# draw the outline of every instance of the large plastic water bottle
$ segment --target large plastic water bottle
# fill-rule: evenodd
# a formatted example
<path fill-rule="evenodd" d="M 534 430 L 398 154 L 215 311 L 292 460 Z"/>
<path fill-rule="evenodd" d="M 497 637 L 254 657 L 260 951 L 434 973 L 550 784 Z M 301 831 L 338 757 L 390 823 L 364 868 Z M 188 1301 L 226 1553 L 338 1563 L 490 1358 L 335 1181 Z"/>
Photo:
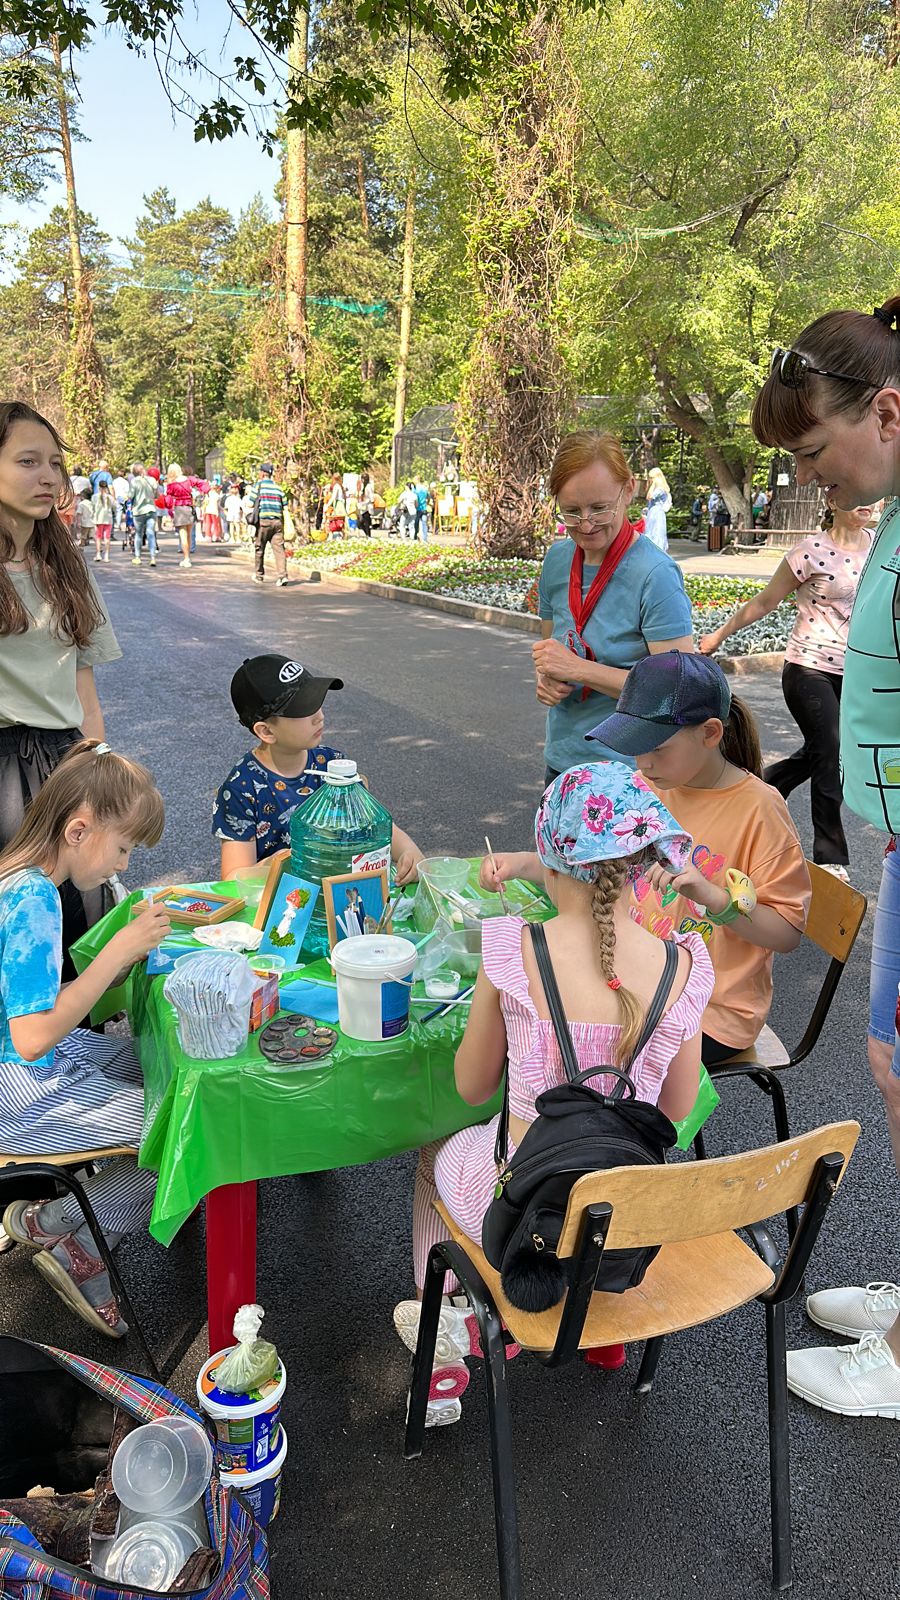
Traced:
<path fill-rule="evenodd" d="M 295 811 L 291 820 L 291 871 L 309 882 L 319 884 L 327 877 L 389 867 L 392 830 L 392 816 L 368 791 L 359 775 L 354 760 L 329 760 L 321 786 Z M 328 932 L 323 898 L 320 893 L 302 947 L 307 954 L 322 955 L 328 952 Z"/>

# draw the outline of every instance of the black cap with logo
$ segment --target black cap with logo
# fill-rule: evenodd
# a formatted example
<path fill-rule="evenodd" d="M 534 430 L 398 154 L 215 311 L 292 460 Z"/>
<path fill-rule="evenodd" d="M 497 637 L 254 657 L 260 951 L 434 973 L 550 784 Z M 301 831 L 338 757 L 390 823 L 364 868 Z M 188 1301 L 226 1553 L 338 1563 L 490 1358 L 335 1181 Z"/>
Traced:
<path fill-rule="evenodd" d="M 344 688 L 341 679 L 314 676 L 300 662 L 278 655 L 264 655 L 246 659 L 233 677 L 230 688 L 231 698 L 239 719 L 248 729 L 272 716 L 299 717 L 311 716 L 320 709 L 329 690 Z"/>

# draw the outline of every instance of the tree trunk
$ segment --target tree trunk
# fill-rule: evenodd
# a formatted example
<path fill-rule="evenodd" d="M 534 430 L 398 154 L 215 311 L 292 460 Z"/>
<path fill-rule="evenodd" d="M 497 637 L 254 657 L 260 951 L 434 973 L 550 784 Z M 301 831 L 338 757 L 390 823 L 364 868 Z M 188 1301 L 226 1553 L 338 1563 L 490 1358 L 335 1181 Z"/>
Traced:
<path fill-rule="evenodd" d="M 477 480 L 481 509 L 481 539 L 494 555 L 533 556 L 542 549 L 551 529 L 546 481 L 555 445 L 573 410 L 572 384 L 563 357 L 558 294 L 572 248 L 576 158 L 580 117 L 577 85 L 566 57 L 560 21 L 539 12 L 513 38 L 509 60 L 481 92 L 482 121 L 467 149 L 472 198 L 467 226 L 469 263 L 479 302 L 478 324 L 463 388 L 459 417 L 466 473 Z"/>
<path fill-rule="evenodd" d="M 195 400 L 195 375 L 192 363 L 188 368 L 186 380 L 185 399 L 184 462 L 184 470 L 189 475 L 196 475 L 196 423 Z"/>
<path fill-rule="evenodd" d="M 362 232 L 367 236 L 369 232 L 369 218 L 365 182 L 364 165 L 362 151 L 358 151 L 356 155 L 356 169 L 361 218 Z"/>
<path fill-rule="evenodd" d="M 306 129 L 288 128 L 286 135 L 285 176 L 285 298 L 286 375 L 281 428 L 287 460 L 287 484 L 293 495 L 301 538 L 308 533 L 308 509 L 310 474 L 308 361 L 309 337 L 306 309 L 308 278 L 308 134 Z M 295 12 L 294 31 L 288 57 L 290 81 L 299 88 L 308 70 L 309 14 L 306 6 L 298 5 Z"/>
<path fill-rule="evenodd" d="M 62 382 L 66 421 L 67 442 L 75 458 L 86 463 L 102 456 L 105 445 L 104 390 L 103 373 L 95 336 L 90 290 L 82 254 L 70 124 L 68 113 L 66 85 L 58 37 L 54 33 L 50 41 L 54 69 L 53 78 L 58 110 L 60 142 L 64 171 L 73 294 L 68 358 Z"/>
<path fill-rule="evenodd" d="M 416 195 L 416 172 L 414 168 L 409 173 L 405 208 L 399 336 L 395 386 L 394 419 L 393 426 L 394 442 L 391 467 L 391 486 L 397 483 L 396 457 L 397 451 L 396 438 L 404 426 L 405 417 L 410 346 L 414 268 L 415 203 Z"/>
<path fill-rule="evenodd" d="M 750 486 L 751 472 L 733 441 L 722 444 L 721 438 L 725 425 L 720 422 L 715 432 L 705 417 L 698 411 L 689 395 L 678 390 L 677 382 L 664 354 L 658 350 L 649 349 L 647 353 L 663 407 L 670 420 L 679 426 L 693 439 L 704 456 L 717 485 L 731 513 L 733 529 L 751 529 L 752 525 Z"/>

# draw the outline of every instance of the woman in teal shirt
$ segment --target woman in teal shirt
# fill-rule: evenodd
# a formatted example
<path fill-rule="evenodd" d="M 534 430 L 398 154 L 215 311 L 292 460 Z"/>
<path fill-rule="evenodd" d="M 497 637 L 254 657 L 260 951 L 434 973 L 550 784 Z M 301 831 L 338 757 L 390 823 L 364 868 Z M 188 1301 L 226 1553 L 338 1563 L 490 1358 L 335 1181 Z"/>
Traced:
<path fill-rule="evenodd" d="M 840 721 L 844 802 L 875 828 L 889 833 L 872 939 L 868 1055 L 871 1071 L 884 1100 L 895 1163 L 900 1171 L 900 1045 L 897 1025 L 900 976 L 900 859 L 896 837 L 900 829 L 900 499 L 900 296 L 868 314 L 855 311 L 828 312 L 801 332 L 793 348 L 775 350 L 769 378 L 757 398 L 751 423 L 759 441 L 794 453 L 797 484 L 818 483 L 836 506 L 844 511 L 885 498 L 885 506 L 856 593 L 847 642 Z M 900 1287 L 896 1282 L 824 1290 L 809 1297 L 806 1307 L 813 1322 L 858 1342 L 788 1354 L 788 1384 L 795 1393 L 823 1408 L 843 1415 L 900 1418 Z"/>
<path fill-rule="evenodd" d="M 585 760 L 585 736 L 601 720 L 612 714 L 629 669 L 647 655 L 674 650 L 693 651 L 691 611 L 680 569 L 669 556 L 634 530 L 626 515 L 636 484 L 618 440 L 611 433 L 584 431 L 565 436 L 556 451 L 549 482 L 569 537 L 552 545 L 544 559 L 539 584 L 539 611 L 543 638 L 533 646 L 538 700 L 548 707 L 545 759 L 547 784 L 562 771 Z M 609 759 L 623 759 L 601 745 L 599 753 Z"/>

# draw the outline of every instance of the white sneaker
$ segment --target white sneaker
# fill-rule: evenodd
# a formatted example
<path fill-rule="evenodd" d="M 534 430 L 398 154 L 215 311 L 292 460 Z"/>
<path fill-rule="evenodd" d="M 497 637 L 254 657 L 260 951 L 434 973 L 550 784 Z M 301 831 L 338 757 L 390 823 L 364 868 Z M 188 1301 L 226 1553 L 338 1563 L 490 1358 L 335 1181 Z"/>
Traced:
<path fill-rule="evenodd" d="M 860 1339 L 865 1332 L 887 1333 L 900 1313 L 900 1287 L 892 1283 L 872 1282 L 864 1288 L 852 1286 L 823 1290 L 808 1296 L 806 1304 L 807 1314 L 817 1325 L 852 1339 Z"/>
<path fill-rule="evenodd" d="M 470 1378 L 468 1370 L 461 1362 L 447 1366 L 435 1366 L 431 1377 L 425 1424 L 426 1428 L 449 1425 L 459 1421 L 462 1410 L 460 1398 L 467 1388 Z M 407 1396 L 407 1417 L 409 1408 L 409 1396 Z"/>
<path fill-rule="evenodd" d="M 188 569 L 192 567 L 192 561 L 188 558 L 184 558 L 180 563 L 181 568 L 188 568 Z"/>
<path fill-rule="evenodd" d="M 820 864 L 823 870 L 828 872 L 837 878 L 843 883 L 849 885 L 850 880 L 847 868 L 840 864 Z"/>
<path fill-rule="evenodd" d="M 827 1411 L 848 1416 L 881 1417 L 900 1421 L 900 1370 L 886 1341 L 876 1332 L 865 1332 L 858 1343 L 843 1346 L 792 1351 L 787 1353 L 787 1384 L 792 1393 Z"/>
<path fill-rule="evenodd" d="M 444 1303 L 439 1317 L 434 1362 L 435 1368 L 457 1362 L 473 1354 L 482 1354 L 476 1321 L 470 1309 Z M 416 1350 L 422 1302 L 414 1299 L 401 1302 L 394 1309 L 393 1318 L 396 1331 L 407 1348 L 412 1352 Z"/>

